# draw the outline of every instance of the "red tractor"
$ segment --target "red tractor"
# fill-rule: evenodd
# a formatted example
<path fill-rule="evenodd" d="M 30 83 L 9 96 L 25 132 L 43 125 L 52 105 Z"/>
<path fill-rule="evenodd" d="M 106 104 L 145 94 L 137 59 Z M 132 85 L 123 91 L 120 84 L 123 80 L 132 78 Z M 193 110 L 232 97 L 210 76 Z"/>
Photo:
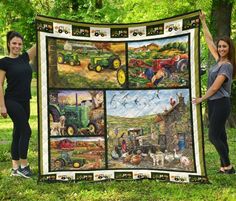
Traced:
<path fill-rule="evenodd" d="M 159 70 L 164 68 L 168 73 L 169 74 L 177 70 L 178 72 L 182 72 L 186 70 L 188 67 L 188 55 L 186 54 L 181 54 L 183 55 L 179 55 L 172 57 L 174 58 L 162 59 L 157 59 L 153 60 L 152 70 L 155 72 L 157 72 Z"/>
<path fill-rule="evenodd" d="M 144 76 L 151 81 L 152 81 L 153 84 L 156 85 L 165 77 L 169 77 L 171 73 L 176 72 L 174 71 L 182 72 L 188 69 L 188 56 L 187 54 L 183 54 L 181 55 L 177 55 L 171 58 L 163 59 L 155 59 L 152 61 L 152 65 L 147 64 L 147 63 L 140 59 L 130 59 L 129 64 L 129 66 L 137 67 L 146 68 L 144 72 Z"/>
<path fill-rule="evenodd" d="M 157 72 L 159 70 L 164 69 L 165 71 L 168 75 L 169 77 L 170 73 L 171 73 L 175 71 L 181 72 L 185 71 L 188 67 L 188 56 L 187 54 L 183 54 L 181 55 L 177 55 L 171 58 L 165 59 L 155 59 L 152 61 L 152 65 L 150 65 L 145 62 L 141 59 L 133 59 L 133 58 L 129 60 L 129 66 L 137 67 L 150 68 L 151 68 L 153 72 Z"/>

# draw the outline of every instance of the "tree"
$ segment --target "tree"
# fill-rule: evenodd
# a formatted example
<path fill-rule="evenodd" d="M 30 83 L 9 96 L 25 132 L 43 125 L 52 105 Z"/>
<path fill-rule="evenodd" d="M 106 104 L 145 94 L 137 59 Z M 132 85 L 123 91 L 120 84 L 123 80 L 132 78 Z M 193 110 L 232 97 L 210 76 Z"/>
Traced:
<path fill-rule="evenodd" d="M 213 38 L 215 39 L 216 37 L 225 36 L 225 35 L 230 36 L 231 32 L 231 18 L 232 10 L 234 2 L 233 0 L 214 0 L 212 1 L 211 16 L 211 27 Z"/>

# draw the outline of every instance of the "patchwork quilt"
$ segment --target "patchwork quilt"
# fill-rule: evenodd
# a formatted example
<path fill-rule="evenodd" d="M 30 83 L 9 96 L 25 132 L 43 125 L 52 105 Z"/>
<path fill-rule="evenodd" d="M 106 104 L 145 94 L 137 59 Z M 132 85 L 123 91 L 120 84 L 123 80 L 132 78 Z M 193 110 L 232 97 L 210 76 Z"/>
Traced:
<path fill-rule="evenodd" d="M 191 105 L 191 99 L 200 95 L 199 50 L 199 11 L 156 21 L 128 24 L 100 24 L 84 23 L 40 16 L 36 17 L 38 58 L 38 92 L 39 126 L 39 181 L 90 181 L 144 179 L 153 179 L 162 181 L 202 183 L 208 182 L 204 159 L 203 132 L 200 106 Z"/>

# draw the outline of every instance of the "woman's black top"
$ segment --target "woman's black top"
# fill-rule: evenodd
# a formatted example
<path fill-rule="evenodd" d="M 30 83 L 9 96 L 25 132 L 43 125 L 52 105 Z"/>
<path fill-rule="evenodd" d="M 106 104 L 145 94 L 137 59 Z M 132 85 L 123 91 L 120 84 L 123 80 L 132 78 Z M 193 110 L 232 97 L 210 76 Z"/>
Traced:
<path fill-rule="evenodd" d="M 29 63 L 29 56 L 27 52 L 25 52 L 18 57 L 16 58 L 5 57 L 1 59 L 0 60 L 0 69 L 6 72 L 7 87 L 5 91 L 5 99 L 11 99 L 21 101 L 26 101 L 30 99 L 31 97 L 31 87 L 32 73 L 32 69 Z"/>

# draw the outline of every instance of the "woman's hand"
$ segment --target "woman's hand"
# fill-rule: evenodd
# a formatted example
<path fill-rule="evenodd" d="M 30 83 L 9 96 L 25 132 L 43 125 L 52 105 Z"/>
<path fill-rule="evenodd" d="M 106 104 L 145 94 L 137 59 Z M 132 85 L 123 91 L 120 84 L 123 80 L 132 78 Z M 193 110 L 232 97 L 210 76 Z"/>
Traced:
<path fill-rule="evenodd" d="M 7 112 L 6 107 L 1 107 L 0 110 L 1 115 L 3 118 L 7 118 Z"/>
<path fill-rule="evenodd" d="M 202 102 L 203 101 L 201 97 L 197 98 L 193 98 L 192 103 L 193 104 L 197 105 L 198 104 Z"/>

